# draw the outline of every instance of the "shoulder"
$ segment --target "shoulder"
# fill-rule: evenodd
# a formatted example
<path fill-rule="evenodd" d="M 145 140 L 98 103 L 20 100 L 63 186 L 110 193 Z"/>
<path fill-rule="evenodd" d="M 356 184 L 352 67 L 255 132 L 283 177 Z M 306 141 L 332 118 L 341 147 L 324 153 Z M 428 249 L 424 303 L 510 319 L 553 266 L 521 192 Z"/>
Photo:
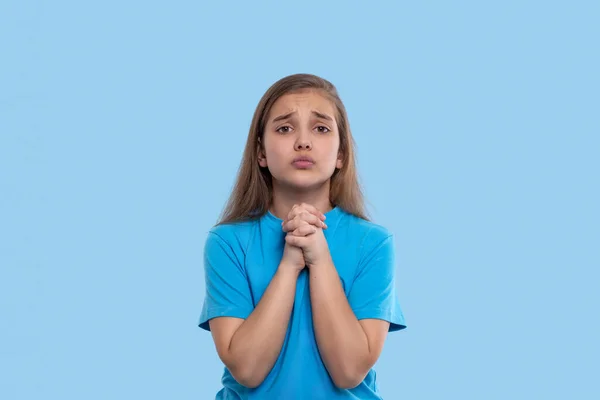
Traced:
<path fill-rule="evenodd" d="M 251 237 L 257 223 L 254 219 L 250 221 L 246 221 L 222 224 L 213 226 L 208 232 L 206 240 L 206 246 L 217 245 L 229 247 L 232 251 L 244 251 Z"/>
<path fill-rule="evenodd" d="M 350 249 L 356 249 L 351 252 L 355 255 L 359 266 L 369 262 L 374 257 L 380 257 L 393 258 L 395 250 L 394 236 L 391 230 L 384 226 L 375 222 L 366 220 L 351 214 L 345 212 L 338 227 L 338 236 L 343 248 L 347 251 Z"/>
<path fill-rule="evenodd" d="M 351 235 L 360 238 L 363 245 L 376 245 L 393 238 L 393 233 L 386 227 L 372 221 L 369 221 L 343 211 L 344 216 L 340 222 L 341 227 Z"/>

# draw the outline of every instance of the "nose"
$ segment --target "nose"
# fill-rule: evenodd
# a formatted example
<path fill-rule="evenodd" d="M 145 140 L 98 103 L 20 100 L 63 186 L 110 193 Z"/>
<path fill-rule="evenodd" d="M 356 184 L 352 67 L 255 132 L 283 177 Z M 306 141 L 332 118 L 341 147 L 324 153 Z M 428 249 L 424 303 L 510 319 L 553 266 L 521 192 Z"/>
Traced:
<path fill-rule="evenodd" d="M 296 145 L 296 150 L 309 150 L 313 147 L 312 146 L 308 141 L 304 142 L 298 142 Z"/>
<path fill-rule="evenodd" d="M 295 149 L 299 151 L 304 150 L 308 150 L 312 149 L 312 144 L 309 139 L 308 135 L 301 134 L 298 137 L 295 144 Z"/>

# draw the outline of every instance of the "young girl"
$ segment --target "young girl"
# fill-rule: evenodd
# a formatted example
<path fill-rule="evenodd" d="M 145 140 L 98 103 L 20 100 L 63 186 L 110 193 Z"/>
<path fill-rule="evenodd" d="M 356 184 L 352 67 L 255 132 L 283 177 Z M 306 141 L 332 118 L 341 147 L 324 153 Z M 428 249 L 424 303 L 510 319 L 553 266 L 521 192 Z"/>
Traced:
<path fill-rule="evenodd" d="M 283 78 L 270 87 L 258 104 L 251 125 L 237 181 L 221 220 L 208 234 L 204 251 L 206 294 L 199 322 L 200 327 L 211 332 L 219 356 L 225 365 L 222 381 L 224 388 L 217 393 L 216 399 L 381 399 L 372 367 L 381 353 L 387 333 L 405 328 L 405 322 L 395 291 L 395 265 L 393 236 L 384 228 L 369 221 L 364 213 L 363 199 L 357 178 L 352 137 L 345 109 L 332 83 L 313 75 L 299 74 Z"/>

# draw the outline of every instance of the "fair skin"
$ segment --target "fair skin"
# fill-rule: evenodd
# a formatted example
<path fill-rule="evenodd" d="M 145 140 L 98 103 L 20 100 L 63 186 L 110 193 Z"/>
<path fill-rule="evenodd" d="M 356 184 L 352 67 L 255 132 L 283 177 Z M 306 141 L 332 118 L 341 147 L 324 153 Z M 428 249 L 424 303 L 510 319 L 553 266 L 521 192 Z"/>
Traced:
<path fill-rule="evenodd" d="M 210 325 L 218 354 L 238 382 L 249 387 L 257 387 L 273 367 L 282 347 L 294 300 L 295 287 L 299 272 L 309 267 L 311 300 L 315 335 L 320 354 L 333 381 L 339 388 L 353 388 L 361 382 L 379 357 L 389 328 L 389 322 L 375 319 L 357 320 L 347 300 L 331 257 L 323 229 L 327 229 L 324 213 L 333 208 L 329 200 L 330 178 L 336 168 L 341 168 L 343 164 L 339 150 L 339 134 L 335 120 L 335 107 L 326 97 L 315 91 L 286 94 L 277 100 L 270 111 L 259 153 L 259 166 L 268 167 L 273 179 L 273 199 L 271 212 L 283 220 L 282 229 L 286 234 L 283 256 L 276 273 L 253 312 L 246 320 L 227 317 L 211 319 Z M 310 157 L 310 163 L 294 162 L 300 156 Z"/>
<path fill-rule="evenodd" d="M 297 234 L 298 228 L 310 223 L 306 220 L 304 210 L 309 209 L 309 205 L 301 204 L 292 211 L 290 219 L 284 222 L 283 227 L 287 234 L 286 243 L 302 249 L 306 264 L 310 271 L 310 293 L 315 334 L 320 354 L 329 373 L 338 388 L 354 388 L 363 381 L 366 375 L 376 362 L 383 348 L 389 327 L 389 322 L 376 319 L 357 319 L 348 302 L 330 253 L 322 228 L 315 227 L 314 232 L 307 235 Z"/>
<path fill-rule="evenodd" d="M 272 107 L 263 137 L 262 148 L 259 154 L 259 166 L 268 168 L 273 178 L 273 202 L 271 207 L 273 214 L 283 219 L 295 203 L 310 204 L 322 212 L 330 211 L 332 207 L 329 201 L 330 179 L 336 168 L 342 168 L 342 159 L 338 151 L 340 142 L 335 119 L 335 108 L 327 98 L 314 91 L 303 91 L 282 96 Z M 293 159 L 301 156 L 307 156 L 313 159 L 313 165 L 307 168 L 300 168 L 292 164 Z"/>

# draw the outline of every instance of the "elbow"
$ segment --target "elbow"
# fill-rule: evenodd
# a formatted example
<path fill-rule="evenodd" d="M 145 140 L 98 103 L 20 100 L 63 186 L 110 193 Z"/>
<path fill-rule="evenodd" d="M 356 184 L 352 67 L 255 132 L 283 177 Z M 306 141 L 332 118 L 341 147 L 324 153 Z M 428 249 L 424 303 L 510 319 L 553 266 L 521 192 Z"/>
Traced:
<path fill-rule="evenodd" d="M 241 385 L 247 388 L 252 389 L 257 387 L 264 381 L 265 377 L 257 373 L 256 369 L 248 368 L 229 368 L 231 374 L 236 381 Z"/>
<path fill-rule="evenodd" d="M 336 387 L 340 389 L 352 389 L 356 387 L 361 383 L 362 383 L 366 375 L 366 374 L 356 370 L 346 369 L 348 370 L 343 370 L 333 376 L 332 377 L 333 382 Z"/>
<path fill-rule="evenodd" d="M 334 383 L 337 388 L 342 389 L 348 389 L 346 390 L 352 389 L 356 387 L 361 383 L 363 379 L 361 379 L 354 377 L 349 377 L 343 377 L 335 379 L 334 378 Z"/>
<path fill-rule="evenodd" d="M 241 359 L 240 357 L 235 357 L 230 353 L 227 354 L 220 357 L 222 362 L 223 362 L 233 378 L 241 385 L 249 389 L 253 389 L 259 386 L 265 379 L 269 371 L 265 371 L 258 365 L 258 360 Z"/>

